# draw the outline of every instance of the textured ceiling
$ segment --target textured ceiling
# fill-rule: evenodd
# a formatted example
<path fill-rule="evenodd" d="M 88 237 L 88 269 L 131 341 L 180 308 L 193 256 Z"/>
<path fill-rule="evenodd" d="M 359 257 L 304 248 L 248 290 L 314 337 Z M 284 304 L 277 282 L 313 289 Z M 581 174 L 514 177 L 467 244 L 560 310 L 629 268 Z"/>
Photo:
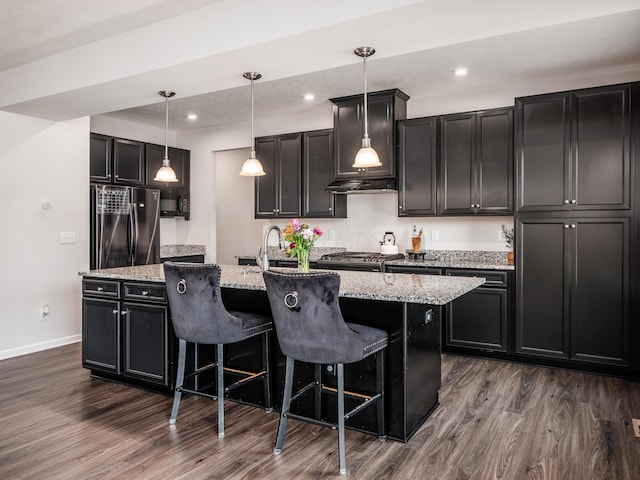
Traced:
<path fill-rule="evenodd" d="M 160 127 L 164 127 L 164 99 L 155 93 L 163 88 L 177 91 L 170 101 L 170 129 L 183 130 L 246 122 L 250 111 L 249 82 L 241 77 L 243 71 L 257 69 L 264 77 L 255 83 L 255 109 L 256 119 L 293 115 L 331 106 L 327 99 L 363 92 L 362 62 L 352 52 L 356 46 L 370 45 L 378 51 L 368 62 L 369 92 L 398 87 L 414 99 L 436 102 L 439 97 L 478 96 L 497 86 L 516 96 L 598 84 L 602 81 L 640 81 L 640 6 L 637 0 L 568 0 L 558 1 L 470 0 L 365 0 L 306 2 L 303 9 L 299 0 L 37 0 L 0 0 L 0 110 L 57 120 L 97 114 Z M 460 78 L 452 75 L 453 68 L 467 66 L 470 74 Z M 311 92 L 317 97 L 309 103 L 301 96 Z M 195 123 L 186 119 L 189 112 L 199 115 Z"/>

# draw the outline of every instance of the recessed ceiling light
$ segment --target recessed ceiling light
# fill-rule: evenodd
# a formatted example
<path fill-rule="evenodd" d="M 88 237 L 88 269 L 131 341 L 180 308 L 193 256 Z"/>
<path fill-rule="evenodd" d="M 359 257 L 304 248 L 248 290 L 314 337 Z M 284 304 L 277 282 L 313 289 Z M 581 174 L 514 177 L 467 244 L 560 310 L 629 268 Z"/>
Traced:
<path fill-rule="evenodd" d="M 310 101 L 315 99 L 315 95 L 311 93 L 307 93 L 309 94 L 305 94 L 303 97 L 306 101 Z"/>
<path fill-rule="evenodd" d="M 198 117 L 197 115 L 192 113 L 193 114 L 188 114 L 187 117 L 189 120 L 193 120 L 192 121 L 197 119 Z"/>
<path fill-rule="evenodd" d="M 468 69 L 464 67 L 459 67 L 461 68 L 457 68 L 452 72 L 457 76 L 463 76 L 467 74 L 468 73 Z"/>

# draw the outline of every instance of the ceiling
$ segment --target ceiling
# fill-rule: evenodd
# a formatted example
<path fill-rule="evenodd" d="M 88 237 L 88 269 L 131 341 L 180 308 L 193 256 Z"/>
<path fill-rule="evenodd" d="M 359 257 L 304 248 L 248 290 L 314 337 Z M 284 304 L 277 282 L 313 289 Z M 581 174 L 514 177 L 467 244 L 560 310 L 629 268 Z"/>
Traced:
<path fill-rule="evenodd" d="M 443 96 L 470 95 L 499 87 L 520 95 L 640 79 L 640 6 L 638 0 L 568 0 L 558 1 L 485 0 L 393 0 L 310 1 L 290 0 L 135 0 L 0 0 L 0 109 L 57 121 L 98 114 L 160 127 L 164 127 L 164 99 L 157 95 L 157 90 L 172 89 L 178 94 L 170 101 L 170 126 L 176 130 L 203 128 L 247 121 L 250 107 L 248 81 L 241 76 L 244 71 L 259 71 L 264 77 L 255 83 L 255 118 L 295 115 L 317 108 L 327 108 L 328 99 L 363 92 L 362 60 L 353 54 L 354 47 L 369 45 L 378 51 L 367 63 L 368 91 L 399 88 L 413 98 L 434 99 Z M 451 71 L 462 65 L 470 69 L 466 77 L 456 77 Z M 302 99 L 305 93 L 316 94 L 313 102 Z M 187 120 L 187 113 L 197 113 L 197 121 Z"/>

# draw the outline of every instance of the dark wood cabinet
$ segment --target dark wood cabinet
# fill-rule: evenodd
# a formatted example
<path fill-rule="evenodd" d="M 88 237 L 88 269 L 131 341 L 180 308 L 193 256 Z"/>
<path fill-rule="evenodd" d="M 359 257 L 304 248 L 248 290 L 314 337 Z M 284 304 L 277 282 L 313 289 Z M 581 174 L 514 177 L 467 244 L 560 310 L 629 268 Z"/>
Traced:
<path fill-rule="evenodd" d="M 184 217 L 186 221 L 190 219 L 190 151 L 171 147 L 169 147 L 168 152 L 170 163 L 176 174 L 178 182 L 171 183 L 154 181 L 153 179 L 159 168 L 161 167 L 164 156 L 164 146 L 155 144 L 146 144 L 147 186 L 160 189 L 160 217 Z"/>
<path fill-rule="evenodd" d="M 303 134 L 302 198 L 302 216 L 315 218 L 332 217 L 346 218 L 347 214 L 346 201 L 346 196 L 333 194 L 326 191 L 327 185 L 332 182 L 334 177 L 333 150 L 333 129 L 305 132 Z"/>
<path fill-rule="evenodd" d="M 631 85 L 615 85 L 575 91 L 516 98 L 516 109 L 515 134 L 517 192 L 516 207 L 518 212 L 539 211 L 626 210 L 631 209 L 632 189 L 631 166 Z"/>
<path fill-rule="evenodd" d="M 399 150 L 398 155 L 398 216 L 422 216 L 437 215 L 437 150 L 438 116 L 403 120 L 398 121 Z"/>
<path fill-rule="evenodd" d="M 256 155 L 263 165 L 266 175 L 255 178 L 255 218 L 296 217 L 301 216 L 301 185 L 302 155 L 302 133 L 297 133 L 256 138 Z"/>
<path fill-rule="evenodd" d="M 145 144 L 137 141 L 113 138 L 113 183 L 126 185 L 145 186 Z"/>
<path fill-rule="evenodd" d="M 157 172 L 162 166 L 165 147 L 161 145 L 153 144 L 146 144 L 147 186 L 158 188 L 184 188 L 189 185 L 190 151 L 171 147 L 167 149 L 171 167 L 175 170 L 179 182 L 159 182 L 153 180 Z"/>
<path fill-rule="evenodd" d="M 513 213 L 513 109 L 510 107 L 483 111 L 441 116 L 439 171 L 439 212 L 443 215 L 509 215 Z"/>
<path fill-rule="evenodd" d="M 352 167 L 356 154 L 361 147 L 364 133 L 364 94 L 331 99 L 334 105 L 333 110 L 335 141 L 335 179 L 346 179 L 358 177 L 373 178 L 381 178 L 392 177 L 396 175 L 396 159 L 395 159 L 397 140 L 396 121 L 406 118 L 406 103 L 409 98 L 405 93 L 397 89 L 368 93 L 368 132 L 371 145 L 378 153 L 382 166 L 366 169 L 357 169 Z"/>
<path fill-rule="evenodd" d="M 105 135 L 90 133 L 90 182 L 111 183 L 113 172 L 113 157 L 112 153 L 113 149 L 113 138 Z"/>
<path fill-rule="evenodd" d="M 171 326 L 165 288 L 164 284 L 137 282 L 116 281 L 86 277 L 83 280 L 83 366 L 100 375 L 106 374 L 110 378 L 138 385 L 156 385 L 162 388 L 170 387 L 172 375 L 172 353 L 175 340 Z"/>
<path fill-rule="evenodd" d="M 452 301 L 446 308 L 445 346 L 460 347 L 466 349 L 495 352 L 508 352 L 510 301 L 508 276 L 510 272 L 504 271 L 485 271 L 462 269 L 446 269 L 446 275 L 455 276 L 471 276 L 484 277 L 487 283 Z"/>
<path fill-rule="evenodd" d="M 516 353 L 521 354 L 619 366 L 629 366 L 630 332 L 629 328 L 630 262 L 630 217 L 587 217 L 577 216 L 542 218 L 520 216 L 516 224 L 516 248 L 517 276 Z"/>

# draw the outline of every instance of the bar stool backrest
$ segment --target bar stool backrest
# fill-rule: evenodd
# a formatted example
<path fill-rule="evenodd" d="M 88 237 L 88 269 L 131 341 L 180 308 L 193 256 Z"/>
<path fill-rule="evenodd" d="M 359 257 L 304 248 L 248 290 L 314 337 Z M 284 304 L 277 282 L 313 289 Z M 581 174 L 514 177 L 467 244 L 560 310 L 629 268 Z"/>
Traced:
<path fill-rule="evenodd" d="M 365 340 L 347 325 L 342 315 L 338 300 L 340 281 L 339 275 L 333 272 L 313 273 L 285 273 L 268 270 L 263 273 L 276 330 L 278 341 L 284 355 L 300 361 L 320 364 L 351 363 L 364 359 Z"/>
<path fill-rule="evenodd" d="M 247 336 L 243 329 L 243 321 L 229 313 L 223 304 L 220 293 L 220 284 L 221 270 L 219 266 L 214 264 L 200 264 L 165 262 L 164 271 L 167 292 L 173 325 L 176 336 L 187 341 L 205 344 L 222 344 L 233 343 L 243 340 Z"/>

